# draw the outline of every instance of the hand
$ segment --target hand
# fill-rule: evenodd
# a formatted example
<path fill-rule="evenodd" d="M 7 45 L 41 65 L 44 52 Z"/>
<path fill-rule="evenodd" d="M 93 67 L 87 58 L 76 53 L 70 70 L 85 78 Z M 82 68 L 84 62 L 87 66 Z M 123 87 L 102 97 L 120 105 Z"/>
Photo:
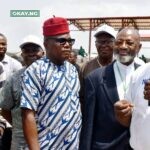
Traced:
<path fill-rule="evenodd" d="M 147 81 L 145 84 L 144 90 L 143 94 L 144 92 L 144 99 L 149 100 L 150 102 L 150 81 Z"/>
<path fill-rule="evenodd" d="M 117 101 L 114 105 L 114 110 L 116 118 L 119 122 L 121 124 L 124 126 L 128 127 L 130 125 L 132 113 L 133 106 L 129 101 L 125 100 L 121 100 Z"/>

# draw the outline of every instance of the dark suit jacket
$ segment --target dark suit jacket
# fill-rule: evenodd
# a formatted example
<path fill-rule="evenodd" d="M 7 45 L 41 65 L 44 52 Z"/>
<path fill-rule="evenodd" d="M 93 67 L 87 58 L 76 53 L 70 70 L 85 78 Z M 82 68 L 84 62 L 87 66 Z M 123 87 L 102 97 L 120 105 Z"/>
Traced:
<path fill-rule="evenodd" d="M 85 82 L 85 102 L 83 110 L 83 126 L 81 131 L 80 146 L 80 150 L 129 150 L 131 149 L 129 145 L 129 129 L 123 126 L 115 119 L 114 110 L 114 103 L 119 100 L 115 77 L 113 67 L 114 62 L 106 67 L 96 69 L 86 77 Z"/>

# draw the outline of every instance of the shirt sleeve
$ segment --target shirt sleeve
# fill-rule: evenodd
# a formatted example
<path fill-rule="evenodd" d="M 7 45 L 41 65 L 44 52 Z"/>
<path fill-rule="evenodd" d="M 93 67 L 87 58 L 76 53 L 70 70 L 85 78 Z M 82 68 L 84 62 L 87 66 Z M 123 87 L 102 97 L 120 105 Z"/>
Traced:
<path fill-rule="evenodd" d="M 13 85 L 12 80 L 13 79 L 12 76 L 10 77 L 6 80 L 4 85 L 0 93 L 0 98 L 1 96 L 0 101 L 0 107 L 4 109 L 10 110 L 13 106 L 14 104 L 13 97 L 12 93 L 13 95 L 12 88 L 12 83 Z"/>
<path fill-rule="evenodd" d="M 13 60 L 12 62 L 13 64 L 12 68 L 13 66 L 13 72 L 15 72 L 21 69 L 22 68 L 22 64 L 18 61 L 14 59 Z"/>
<path fill-rule="evenodd" d="M 40 69 L 38 64 L 34 63 L 28 68 L 27 68 L 22 77 L 22 91 L 21 102 L 20 106 L 23 108 L 31 109 L 32 110 L 37 111 L 37 107 L 41 98 L 41 91 L 42 87 L 41 89 L 40 78 L 40 72 L 39 74 Z"/>

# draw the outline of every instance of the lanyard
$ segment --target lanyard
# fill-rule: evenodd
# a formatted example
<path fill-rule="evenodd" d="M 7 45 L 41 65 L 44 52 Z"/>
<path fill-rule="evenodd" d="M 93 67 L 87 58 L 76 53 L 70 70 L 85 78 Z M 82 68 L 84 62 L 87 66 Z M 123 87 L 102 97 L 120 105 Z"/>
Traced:
<path fill-rule="evenodd" d="M 126 82 L 126 77 L 125 79 L 125 80 L 124 80 L 120 70 L 118 64 L 116 63 L 117 70 L 121 80 L 123 87 L 124 95 L 125 97 L 126 92 L 128 88 L 128 86 Z"/>

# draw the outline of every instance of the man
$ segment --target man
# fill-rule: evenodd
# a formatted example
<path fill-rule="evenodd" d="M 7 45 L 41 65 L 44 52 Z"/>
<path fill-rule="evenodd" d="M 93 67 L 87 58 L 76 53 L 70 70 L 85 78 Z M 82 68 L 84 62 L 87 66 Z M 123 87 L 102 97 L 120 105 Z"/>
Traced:
<path fill-rule="evenodd" d="M 131 136 L 130 141 L 131 147 L 135 150 L 149 150 L 150 148 L 149 138 L 150 138 L 149 134 L 150 124 L 150 76 L 150 63 L 148 63 L 140 67 L 136 70 L 132 76 L 131 81 L 129 86 L 129 90 L 127 92 L 125 99 L 118 102 L 114 104 L 115 109 L 116 117 L 120 123 L 126 126 L 130 126 L 130 134 Z"/>
<path fill-rule="evenodd" d="M 96 69 L 100 67 L 105 66 L 111 63 L 113 59 L 113 45 L 115 38 L 116 34 L 115 30 L 111 27 L 107 25 L 104 25 L 100 27 L 98 31 L 95 35 L 96 40 L 95 43 L 96 48 L 98 53 L 98 56 L 92 60 L 91 60 L 83 65 L 81 68 L 80 73 L 80 80 L 81 86 L 80 95 L 80 99 L 82 106 L 81 104 L 82 108 L 84 104 L 84 93 L 83 95 L 84 87 L 84 78 L 91 72 Z"/>
<path fill-rule="evenodd" d="M 7 46 L 7 39 L 5 35 L 1 33 L 0 34 L 0 61 L 3 65 L 4 66 L 4 70 L 6 77 L 6 79 L 16 71 L 22 68 L 22 67 L 21 63 L 20 63 L 16 60 L 7 55 L 6 56 Z M 11 125 L 7 123 L 7 126 L 4 133 L 3 138 L 3 144 L 5 147 L 5 149 L 9 149 L 10 145 L 11 137 L 10 139 L 11 135 Z M 5 116 L 7 113 L 8 112 L 2 111 L 2 115 Z M 5 120 L 1 120 L 2 123 Z"/>
<path fill-rule="evenodd" d="M 130 126 L 130 134 L 131 136 L 130 141 L 131 147 L 135 150 L 149 150 L 150 148 L 149 138 L 150 138 L 149 134 L 150 124 L 150 106 L 150 81 L 149 83 L 150 77 L 150 63 L 146 63 L 148 64 L 143 65 L 136 70 L 132 76 L 131 81 L 129 86 L 129 90 L 127 92 L 125 99 L 120 101 L 117 103 L 115 103 L 115 110 L 116 116 L 119 122 L 124 125 L 129 126 Z"/>
<path fill-rule="evenodd" d="M 100 67 L 105 66 L 111 63 L 113 59 L 113 45 L 116 35 L 116 33 L 114 29 L 110 26 L 106 25 L 102 25 L 94 36 L 96 40 L 95 41 L 95 45 L 97 50 L 98 56 L 95 58 L 84 64 L 82 68 L 81 69 L 81 73 L 82 77 L 87 77 L 85 76 L 94 70 Z"/>
<path fill-rule="evenodd" d="M 12 135 L 11 150 L 20 150 L 24 149 L 26 143 L 23 135 L 22 122 L 20 106 L 21 86 L 21 76 L 27 67 L 33 63 L 35 61 L 43 56 L 44 52 L 42 48 L 42 46 L 39 39 L 35 36 L 27 36 L 24 40 L 24 44 L 23 42 L 20 46 L 22 52 L 21 55 L 23 59 L 25 66 L 25 67 L 16 72 L 6 80 L 6 82 L 3 88 L 0 97 L 1 95 L 1 100 L 0 107 L 8 112 L 11 112 L 12 123 L 9 117 L 4 118 L 6 119 L 11 123 L 13 127 L 12 131 Z M 8 113 L 7 117 L 9 115 Z"/>
<path fill-rule="evenodd" d="M 80 149 L 89 150 L 130 150 L 129 141 L 129 133 L 128 128 L 125 127 L 118 122 L 115 117 L 113 106 L 116 100 L 123 98 L 126 92 L 128 85 L 130 81 L 130 77 L 132 73 L 136 69 L 137 65 L 134 62 L 134 58 L 141 47 L 140 41 L 140 37 L 138 31 L 132 28 L 123 28 L 117 35 L 114 47 L 114 52 L 116 57 L 116 61 L 109 65 L 103 68 L 99 68 L 88 75 L 85 80 L 85 106 L 83 114 L 83 126 L 81 132 L 81 138 Z"/>
<path fill-rule="evenodd" d="M 68 61 L 73 64 L 76 68 L 78 72 L 80 71 L 80 67 L 77 63 L 77 52 L 74 50 L 72 50 Z"/>
<path fill-rule="evenodd" d="M 23 128 L 26 141 L 30 150 L 49 149 L 53 150 L 60 149 L 64 149 L 73 150 L 78 149 L 79 137 L 81 125 L 81 114 L 78 94 L 79 90 L 79 83 L 78 74 L 75 67 L 67 61 L 69 57 L 71 52 L 72 46 L 74 44 L 75 40 L 70 37 L 70 33 L 68 24 L 66 19 L 59 17 L 55 17 L 49 19 L 45 21 L 43 26 L 44 44 L 46 51 L 46 57 L 32 64 L 25 72 L 23 76 L 23 81 L 22 85 L 23 91 L 22 93 L 21 104 L 23 119 Z"/>
<path fill-rule="evenodd" d="M 7 39 L 1 32 L 0 34 L 0 61 L 4 66 L 4 70 L 6 73 L 6 78 L 11 75 L 16 71 L 22 68 L 21 62 L 20 64 L 17 60 L 16 60 L 7 55 L 6 56 L 7 46 Z"/>

